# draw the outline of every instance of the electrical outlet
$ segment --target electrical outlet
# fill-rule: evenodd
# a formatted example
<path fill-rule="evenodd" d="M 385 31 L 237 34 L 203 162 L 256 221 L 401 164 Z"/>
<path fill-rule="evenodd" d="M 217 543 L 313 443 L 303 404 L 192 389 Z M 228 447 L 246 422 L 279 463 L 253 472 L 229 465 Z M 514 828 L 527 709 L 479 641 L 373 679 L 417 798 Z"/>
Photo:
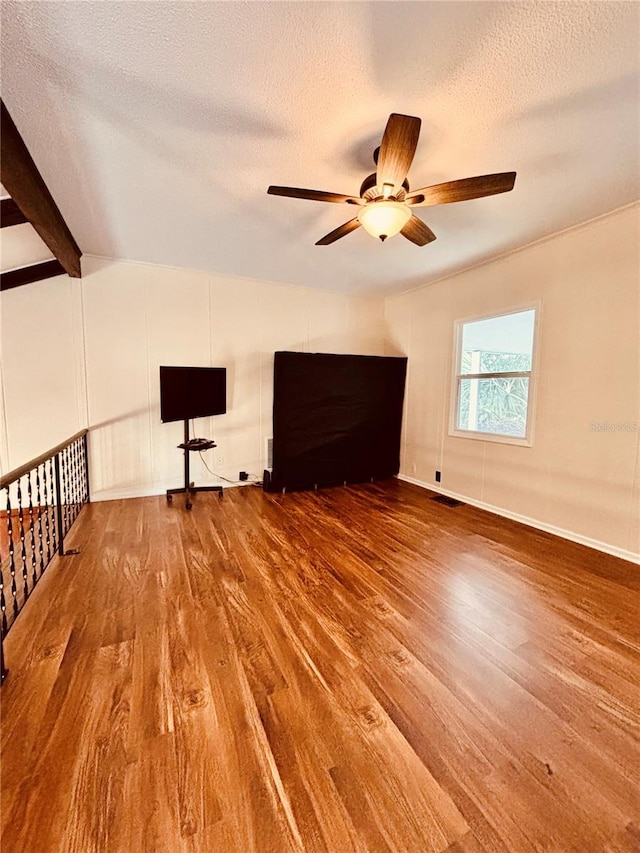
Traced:
<path fill-rule="evenodd" d="M 215 458 L 215 463 L 217 467 L 222 467 L 224 464 L 224 459 L 223 455 L 217 455 Z"/>
<path fill-rule="evenodd" d="M 412 462 L 411 465 L 411 473 L 415 475 L 417 472 L 417 464 L 414 462 Z"/>
<path fill-rule="evenodd" d="M 436 470 L 435 473 L 435 482 L 441 483 L 441 472 Z"/>

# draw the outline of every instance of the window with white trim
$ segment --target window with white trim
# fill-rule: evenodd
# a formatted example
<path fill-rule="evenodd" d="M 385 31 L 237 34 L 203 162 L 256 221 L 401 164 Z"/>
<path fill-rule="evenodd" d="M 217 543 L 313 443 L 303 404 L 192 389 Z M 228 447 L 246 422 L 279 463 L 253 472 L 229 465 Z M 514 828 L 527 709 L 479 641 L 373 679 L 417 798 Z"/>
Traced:
<path fill-rule="evenodd" d="M 451 434 L 521 444 L 531 444 L 532 398 L 537 309 L 530 308 L 505 314 L 457 323 L 454 390 Z"/>

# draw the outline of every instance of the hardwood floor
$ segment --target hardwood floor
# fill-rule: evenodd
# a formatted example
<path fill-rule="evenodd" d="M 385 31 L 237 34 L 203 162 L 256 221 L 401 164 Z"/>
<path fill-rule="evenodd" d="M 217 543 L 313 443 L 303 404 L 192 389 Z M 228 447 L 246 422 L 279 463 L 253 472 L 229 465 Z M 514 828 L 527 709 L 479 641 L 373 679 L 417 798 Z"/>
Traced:
<path fill-rule="evenodd" d="M 640 568 L 469 507 L 442 507 L 416 486 L 394 482 L 274 497 L 252 488 L 226 490 L 224 498 L 197 494 L 191 514 L 157 497 L 86 506 L 67 541 L 82 554 L 54 560 L 10 634 L 6 646 L 10 674 L 2 689 L 3 853 L 287 853 L 295 851 L 429 853 L 548 851 L 586 853 L 640 850 Z"/>

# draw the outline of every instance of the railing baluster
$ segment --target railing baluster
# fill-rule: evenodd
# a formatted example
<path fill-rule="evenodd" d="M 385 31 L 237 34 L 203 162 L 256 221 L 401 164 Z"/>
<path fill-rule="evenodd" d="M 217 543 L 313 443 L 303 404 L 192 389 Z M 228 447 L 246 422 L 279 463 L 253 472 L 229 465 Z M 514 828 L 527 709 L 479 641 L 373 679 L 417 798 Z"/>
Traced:
<path fill-rule="evenodd" d="M 0 625 L 2 636 L 3 636 L 7 633 L 8 627 L 6 611 L 6 599 L 5 594 L 4 573 L 2 568 L 2 564 L 0 561 Z"/>
<path fill-rule="evenodd" d="M 39 567 L 39 576 L 41 577 L 44 571 L 45 566 L 44 555 L 44 537 L 42 520 L 43 512 L 41 488 L 40 469 L 39 464 L 36 468 L 36 496 L 38 508 L 38 545 Z"/>
<path fill-rule="evenodd" d="M 74 484 L 73 473 L 73 457 L 72 444 L 66 449 L 67 459 L 67 468 L 69 504 L 69 528 L 75 518 Z"/>
<path fill-rule="evenodd" d="M 76 509 L 75 504 L 75 476 L 74 463 L 73 444 L 68 448 L 69 460 L 70 505 L 71 523 L 75 520 Z"/>
<path fill-rule="evenodd" d="M 58 527 L 55 522 L 57 514 L 56 499 L 55 495 L 56 495 L 54 475 L 53 458 L 48 459 L 49 464 L 48 469 L 48 476 L 50 487 L 51 502 L 52 522 L 51 527 L 52 545 L 53 553 L 57 552 L 57 533 Z"/>
<path fill-rule="evenodd" d="M 21 549 L 21 564 L 22 570 L 23 592 L 24 597 L 22 603 L 24 604 L 28 595 L 28 580 L 27 559 L 24 520 L 24 508 L 22 504 L 22 500 L 21 477 L 17 482 L 17 496 L 18 508 L 19 530 Z"/>
<path fill-rule="evenodd" d="M 88 433 L 85 433 L 82 438 L 82 451 L 84 471 L 84 479 L 83 502 L 90 502 L 89 474 L 88 451 Z"/>
<path fill-rule="evenodd" d="M 59 456 L 61 479 L 61 495 L 62 505 L 61 503 L 63 522 L 63 536 L 66 536 L 67 528 L 67 518 L 68 508 L 66 490 L 66 486 L 67 482 L 66 477 L 66 458 L 64 449 L 60 452 Z"/>
<path fill-rule="evenodd" d="M 62 511 L 62 493 L 60 470 L 60 454 L 56 454 L 54 458 L 55 480 L 55 489 L 57 512 L 56 511 L 58 547 L 58 555 L 64 556 L 64 535 Z"/>
<path fill-rule="evenodd" d="M 13 531 L 13 522 L 12 509 L 10 495 L 10 487 L 6 486 L 6 502 L 7 522 L 9 557 L 9 566 L 11 578 L 11 590 L 13 610 L 13 620 L 17 616 L 19 609 L 17 599 L 17 585 L 16 574 L 15 549 Z"/>
<path fill-rule="evenodd" d="M 69 528 L 68 517 L 69 510 L 67 488 L 68 483 L 67 472 L 67 456 L 66 452 L 67 448 L 63 448 L 60 454 L 59 453 L 62 479 L 61 482 L 61 493 L 63 501 L 64 512 L 63 513 L 64 524 L 63 529 L 63 536 L 65 536 Z"/>
<path fill-rule="evenodd" d="M 75 500 L 74 477 L 73 452 L 73 444 L 67 448 L 68 454 L 69 484 L 70 517 L 70 523 L 72 523 L 75 518 Z"/>
<path fill-rule="evenodd" d="M 69 454 L 70 484 L 70 503 L 72 524 L 76 516 L 76 478 L 75 465 L 74 446 L 73 444 L 68 447 Z"/>
<path fill-rule="evenodd" d="M 7 633 L 8 627 L 6 608 L 5 585 L 4 570 L 3 572 L 4 554 L 3 556 L 4 549 L 0 549 L 0 629 L 2 638 Z M 0 544 L 2 543 L 3 539 L 0 534 Z"/>
<path fill-rule="evenodd" d="M 72 462 L 71 445 L 64 450 L 66 461 L 66 488 L 68 508 L 68 525 L 65 534 L 69 530 L 73 521 L 73 483 Z"/>
<path fill-rule="evenodd" d="M 72 446 L 74 469 L 74 506 L 75 510 L 74 515 L 74 520 L 77 516 L 82 506 L 81 500 L 80 477 L 79 450 L 79 441 L 76 441 Z"/>
<path fill-rule="evenodd" d="M 37 562 L 35 534 L 35 519 L 33 503 L 33 490 L 32 486 L 31 471 L 27 473 L 28 494 L 28 508 L 29 516 L 28 520 L 29 526 L 31 573 L 31 588 L 32 590 L 37 582 Z"/>

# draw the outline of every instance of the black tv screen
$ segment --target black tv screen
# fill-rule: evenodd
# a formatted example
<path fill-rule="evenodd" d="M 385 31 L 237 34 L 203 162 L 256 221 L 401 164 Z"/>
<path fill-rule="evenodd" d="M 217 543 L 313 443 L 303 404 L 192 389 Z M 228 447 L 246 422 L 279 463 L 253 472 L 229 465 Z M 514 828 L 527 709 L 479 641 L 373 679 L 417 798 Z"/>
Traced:
<path fill-rule="evenodd" d="M 399 471 L 402 415 L 407 359 L 403 357 L 387 357 L 289 352 L 276 352 L 274 368 L 273 463 L 271 485 L 274 489 L 311 487 L 315 485 L 362 481 L 390 477 Z"/>
<path fill-rule="evenodd" d="M 160 366 L 161 418 L 163 422 L 177 421 L 226 413 L 226 368 Z"/>

